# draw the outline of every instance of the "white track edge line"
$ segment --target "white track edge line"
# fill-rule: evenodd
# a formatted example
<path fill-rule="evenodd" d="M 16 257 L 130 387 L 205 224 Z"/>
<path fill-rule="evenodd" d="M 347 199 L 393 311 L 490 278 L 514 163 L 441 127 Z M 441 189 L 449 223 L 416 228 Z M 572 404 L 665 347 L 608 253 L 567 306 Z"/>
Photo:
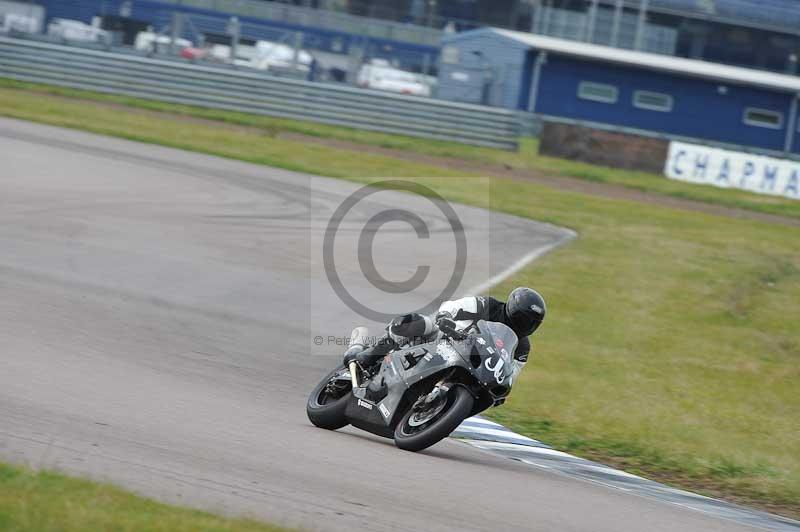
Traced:
<path fill-rule="evenodd" d="M 525 255 L 513 263 L 504 270 L 488 279 L 482 283 L 466 291 L 466 296 L 477 295 L 488 290 L 504 281 L 519 271 L 530 263 L 557 248 L 573 240 L 578 236 L 576 232 L 570 229 L 558 227 L 562 231 L 568 232 L 568 234 L 558 239 L 557 241 L 535 249 Z"/>

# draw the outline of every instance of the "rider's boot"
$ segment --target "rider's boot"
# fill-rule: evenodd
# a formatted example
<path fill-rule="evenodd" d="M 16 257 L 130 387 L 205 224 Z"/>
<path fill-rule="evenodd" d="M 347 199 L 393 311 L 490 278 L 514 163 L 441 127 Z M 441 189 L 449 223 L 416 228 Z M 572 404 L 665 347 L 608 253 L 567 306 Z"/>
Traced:
<path fill-rule="evenodd" d="M 343 359 L 344 366 L 348 367 L 351 361 L 355 360 L 360 365 L 362 369 L 369 371 L 387 354 L 396 346 L 387 334 L 380 338 L 375 345 L 365 348 L 366 344 L 365 342 L 354 343 L 346 352 Z"/>

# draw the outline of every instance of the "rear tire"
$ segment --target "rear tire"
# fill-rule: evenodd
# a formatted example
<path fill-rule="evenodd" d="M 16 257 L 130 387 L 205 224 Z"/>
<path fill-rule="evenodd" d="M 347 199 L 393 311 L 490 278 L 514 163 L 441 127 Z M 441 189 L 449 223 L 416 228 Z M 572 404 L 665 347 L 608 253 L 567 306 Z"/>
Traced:
<path fill-rule="evenodd" d="M 439 413 L 430 421 L 422 425 L 422 429 L 408 424 L 414 412 L 411 408 L 402 418 L 395 429 L 394 440 L 397 447 L 401 449 L 414 452 L 422 450 L 435 444 L 447 437 L 471 414 L 474 403 L 474 398 L 468 390 L 461 386 L 455 386 L 448 393 L 444 410 Z"/>
<path fill-rule="evenodd" d="M 331 430 L 343 428 L 349 424 L 345 415 L 346 408 L 351 396 L 352 385 L 348 386 L 342 396 L 338 397 L 331 397 L 326 390 L 333 376 L 342 370 L 341 368 L 333 371 L 324 378 L 314 389 L 310 395 L 307 404 L 307 415 L 312 424 L 320 428 Z"/>

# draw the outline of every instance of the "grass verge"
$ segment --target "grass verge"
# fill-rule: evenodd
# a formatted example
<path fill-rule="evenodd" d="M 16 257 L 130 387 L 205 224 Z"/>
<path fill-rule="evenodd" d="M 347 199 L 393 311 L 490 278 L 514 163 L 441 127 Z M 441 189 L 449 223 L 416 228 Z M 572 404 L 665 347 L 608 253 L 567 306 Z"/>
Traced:
<path fill-rule="evenodd" d="M 771 214 L 800 218 L 800 201 L 774 196 L 761 195 L 734 189 L 722 189 L 711 186 L 700 186 L 667 179 L 660 175 L 605 167 L 538 155 L 538 140 L 529 138 L 522 139 L 519 151 L 515 152 L 471 146 L 450 142 L 430 140 L 364 131 L 315 123 L 158 102 L 130 97 L 0 79 L 0 89 L 5 89 L 1 100 L 8 100 L 8 105 L 0 106 L 0 114 L 20 117 L 26 113 L 16 108 L 15 100 L 25 97 L 29 98 L 46 94 L 118 105 L 220 122 L 225 124 L 257 128 L 267 137 L 276 138 L 282 133 L 294 133 L 321 138 L 353 142 L 365 145 L 400 150 L 423 156 L 444 157 L 538 174 L 576 178 L 592 182 L 618 185 L 633 189 L 676 198 L 692 200 Z"/>
<path fill-rule="evenodd" d="M 550 303 L 547 323 L 534 338 L 534 356 L 507 405 L 490 415 L 514 429 L 573 453 L 621 465 L 636 472 L 710 495 L 721 496 L 788 515 L 800 516 L 800 340 L 797 317 L 800 311 L 800 229 L 673 210 L 653 205 L 591 197 L 515 180 L 495 179 L 491 197 L 474 197 L 454 170 L 376 154 L 354 152 L 277 138 L 252 129 L 228 129 L 164 116 L 160 121 L 121 106 L 112 112 L 88 102 L 67 101 L 37 92 L 0 90 L 0 108 L 3 114 L 292 169 L 367 182 L 378 176 L 407 177 L 429 186 L 448 199 L 488 207 L 573 228 L 581 238 L 528 267 L 493 292 L 502 298 L 516 284 L 540 288 Z"/>
<path fill-rule="evenodd" d="M 27 469 L 0 463 L 0 530 L 11 532 L 19 531 L 31 532 L 40 531 L 81 532 L 93 530 L 111 530 L 123 532 L 188 532 L 193 531 L 236 532 L 288 532 L 288 529 L 243 519 L 227 519 L 203 512 L 171 506 L 133 495 L 115 487 L 91 481 L 76 479 L 52 472 L 33 472 Z"/>

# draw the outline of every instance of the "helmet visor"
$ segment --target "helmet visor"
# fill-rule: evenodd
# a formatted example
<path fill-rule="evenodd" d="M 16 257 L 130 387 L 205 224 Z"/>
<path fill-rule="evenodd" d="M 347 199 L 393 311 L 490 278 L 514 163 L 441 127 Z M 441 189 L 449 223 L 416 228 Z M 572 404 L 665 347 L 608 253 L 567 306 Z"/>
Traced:
<path fill-rule="evenodd" d="M 526 313 L 518 312 L 509 318 L 513 329 L 519 336 L 527 336 L 533 333 L 538 328 L 541 323 L 541 320 L 539 316 L 532 313 Z"/>

